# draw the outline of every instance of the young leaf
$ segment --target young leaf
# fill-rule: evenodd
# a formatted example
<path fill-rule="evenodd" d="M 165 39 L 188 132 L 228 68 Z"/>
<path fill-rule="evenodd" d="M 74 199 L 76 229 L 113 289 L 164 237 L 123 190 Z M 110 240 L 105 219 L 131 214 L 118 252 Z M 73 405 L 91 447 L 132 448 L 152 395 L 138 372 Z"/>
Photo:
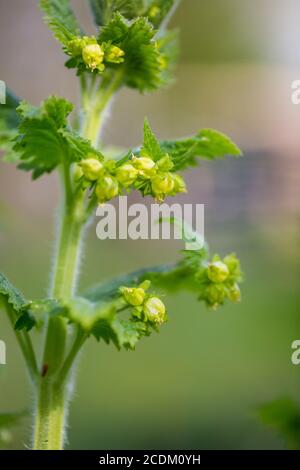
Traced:
<path fill-rule="evenodd" d="M 112 42 L 119 47 L 125 52 L 123 68 L 124 70 L 124 81 L 127 86 L 138 89 L 142 92 L 147 91 L 153 91 L 162 85 L 161 72 L 162 72 L 161 61 L 161 55 L 154 39 L 155 31 L 146 18 L 138 18 L 130 22 L 120 14 L 116 13 L 111 20 L 101 31 L 99 38 L 99 42 Z"/>
<path fill-rule="evenodd" d="M 80 27 L 72 10 L 70 4 L 70 0 L 40 0 L 40 4 L 41 10 L 46 14 L 44 19 L 52 31 L 56 39 L 60 42 L 65 46 L 69 43 L 68 42 L 81 33 Z"/>
<path fill-rule="evenodd" d="M 127 19 L 132 19 L 139 16 L 142 16 L 145 9 L 143 0 L 89 0 L 89 1 L 93 14 L 96 24 L 100 26 L 103 26 L 109 23 L 115 13 L 118 12 L 123 15 Z"/>
<path fill-rule="evenodd" d="M 142 156 L 149 157 L 154 161 L 158 161 L 159 159 L 163 157 L 164 154 L 157 139 L 152 131 L 148 120 L 146 119 L 145 118 L 144 125 L 144 140 L 142 148 L 140 153 Z"/>
<path fill-rule="evenodd" d="M 174 164 L 173 172 L 187 167 L 196 165 L 196 157 L 211 160 L 229 155 L 240 157 L 242 155 L 240 149 L 228 137 L 221 133 L 212 129 L 203 129 L 194 137 L 181 140 L 169 141 L 164 141 L 160 143 L 162 150 L 170 155 Z"/>
<path fill-rule="evenodd" d="M 64 161 L 73 162 L 81 160 L 88 152 L 97 153 L 92 147 L 89 141 L 84 139 L 68 128 L 68 116 L 74 107 L 65 99 L 53 96 L 44 101 L 39 108 L 32 106 L 25 102 L 22 102 L 18 109 L 21 120 L 19 127 L 19 135 L 14 146 L 14 151 L 20 154 L 20 162 L 19 168 L 29 171 L 33 171 L 33 178 L 35 179 L 47 172 L 51 172 L 54 168 Z"/>

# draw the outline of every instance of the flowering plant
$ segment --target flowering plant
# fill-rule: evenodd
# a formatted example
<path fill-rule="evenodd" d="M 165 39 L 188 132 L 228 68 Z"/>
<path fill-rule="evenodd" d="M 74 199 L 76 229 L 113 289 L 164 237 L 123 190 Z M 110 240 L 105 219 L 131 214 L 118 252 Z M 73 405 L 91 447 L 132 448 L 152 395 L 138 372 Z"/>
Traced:
<path fill-rule="evenodd" d="M 196 164 L 197 157 L 213 160 L 226 155 L 240 156 L 240 150 L 228 137 L 212 129 L 203 129 L 191 137 L 170 141 L 159 141 L 145 119 L 143 141 L 140 147 L 114 155 L 102 144 L 101 133 L 105 111 L 113 98 L 122 87 L 129 87 L 141 92 L 153 92 L 170 83 L 177 52 L 177 34 L 167 29 L 168 21 L 178 2 L 173 0 L 89 0 L 98 31 L 96 36 L 87 36 L 79 25 L 68 0 L 41 0 L 40 4 L 48 24 L 67 56 L 66 67 L 76 69 L 81 88 L 81 107 L 76 112 L 77 119 L 69 120 L 74 106 L 63 98 L 52 95 L 37 107 L 18 99 L 9 91 L 6 104 L 0 108 L 0 145 L 5 154 L 5 160 L 16 163 L 18 168 L 32 173 L 33 180 L 56 170 L 60 176 L 63 193 L 53 274 L 48 299 L 28 300 L 1 273 L 0 278 L 0 302 L 12 324 L 27 365 L 35 395 L 34 435 L 32 445 L 34 449 L 62 449 L 65 441 L 66 418 L 72 369 L 79 352 L 90 337 L 119 348 L 134 349 L 138 341 L 156 331 L 168 320 L 166 307 L 155 289 L 164 290 L 185 288 L 194 292 L 209 308 L 216 309 L 227 300 L 239 302 L 241 297 L 239 285 L 242 275 L 238 259 L 233 253 L 222 260 L 218 255 L 211 257 L 207 245 L 196 251 L 184 250 L 182 259 L 176 264 L 141 270 L 99 285 L 79 295 L 76 288 L 76 283 L 83 230 L 93 215 L 98 204 L 103 204 L 122 194 L 135 190 L 160 202 L 187 190 L 182 174 L 185 169 Z M 31 332 L 34 328 L 45 331 L 42 357 L 38 357 L 32 343 Z"/>

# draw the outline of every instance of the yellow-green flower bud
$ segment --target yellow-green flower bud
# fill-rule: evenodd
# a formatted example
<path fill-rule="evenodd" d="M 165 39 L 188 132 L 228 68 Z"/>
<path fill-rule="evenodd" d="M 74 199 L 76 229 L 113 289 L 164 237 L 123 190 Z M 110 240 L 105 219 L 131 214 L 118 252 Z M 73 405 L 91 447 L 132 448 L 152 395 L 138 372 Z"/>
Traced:
<path fill-rule="evenodd" d="M 142 157 L 138 158 L 133 156 L 132 161 L 134 166 L 138 171 L 139 175 L 149 178 L 155 174 L 155 162 L 151 159 L 148 157 Z"/>
<path fill-rule="evenodd" d="M 98 69 L 99 71 L 103 71 L 104 69 L 103 58 L 104 60 L 104 53 L 100 45 L 98 44 L 92 44 L 85 46 L 82 51 L 82 57 L 85 63 L 89 68 L 93 70 Z"/>
<path fill-rule="evenodd" d="M 138 175 L 138 171 L 132 164 L 128 163 L 126 163 L 118 168 L 116 175 L 119 182 L 124 186 L 128 186 L 134 183 Z"/>
<path fill-rule="evenodd" d="M 80 162 L 80 164 L 79 164 L 86 179 L 92 182 L 97 180 L 101 174 L 101 173 L 103 169 L 103 165 L 98 159 L 94 158 L 89 158 Z"/>
<path fill-rule="evenodd" d="M 157 161 L 156 165 L 159 171 L 167 172 L 171 170 L 174 166 L 174 165 L 169 155 L 165 155 L 165 156 L 158 161 Z"/>
<path fill-rule="evenodd" d="M 68 42 L 67 49 L 69 54 L 75 57 L 83 55 L 82 54 L 82 49 L 88 45 L 95 44 L 97 44 L 97 41 L 95 37 L 92 37 L 84 36 L 82 37 L 78 37 Z"/>
<path fill-rule="evenodd" d="M 221 283 L 225 281 L 228 278 L 229 274 L 229 270 L 226 264 L 225 264 L 221 261 L 216 261 L 209 264 L 207 272 L 208 276 L 208 277 L 212 282 L 217 283 Z"/>
<path fill-rule="evenodd" d="M 120 48 L 116 46 L 112 45 L 108 47 L 105 52 L 105 61 L 118 64 L 124 62 L 124 58 L 125 52 Z"/>
<path fill-rule="evenodd" d="M 224 302 L 225 294 L 224 287 L 221 285 L 211 284 L 206 288 L 205 293 L 205 299 L 208 305 L 214 309 L 215 309 Z"/>
<path fill-rule="evenodd" d="M 169 172 L 164 174 L 159 174 L 155 176 L 151 179 L 151 182 L 152 190 L 155 196 L 159 199 L 164 196 L 172 193 L 172 192 L 174 188 L 174 181 L 172 176 Z"/>
<path fill-rule="evenodd" d="M 239 303 L 241 300 L 241 292 L 239 286 L 236 284 L 234 284 L 229 290 L 227 295 L 229 300 L 230 300 L 235 303 Z"/>
<path fill-rule="evenodd" d="M 160 324 L 164 323 L 166 320 L 166 309 L 164 304 L 159 298 L 155 297 L 151 297 L 145 302 L 143 310 L 146 319 L 150 321 L 155 323 Z"/>
<path fill-rule="evenodd" d="M 174 188 L 172 194 L 173 195 L 175 195 L 179 193 L 183 193 L 187 192 L 186 186 L 185 182 L 181 176 L 177 174 L 172 174 L 173 179 L 174 183 Z"/>
<path fill-rule="evenodd" d="M 131 288 L 123 287 L 125 288 L 121 288 L 121 292 L 123 295 L 127 303 L 130 305 L 137 307 L 142 305 L 145 299 L 145 293 L 144 289 L 140 287 L 136 288 Z"/>
<path fill-rule="evenodd" d="M 151 285 L 151 281 L 150 280 L 146 280 L 142 282 L 139 286 L 141 288 L 145 290 L 145 291 L 149 289 Z"/>
<path fill-rule="evenodd" d="M 160 13 L 161 12 L 160 8 L 156 5 L 153 5 L 150 9 L 148 14 L 149 18 L 153 19 L 157 17 Z"/>
<path fill-rule="evenodd" d="M 119 194 L 119 187 L 117 179 L 113 177 L 109 176 L 105 176 L 104 178 L 99 179 L 96 188 L 96 195 L 100 204 L 102 204 L 110 200 L 115 197 Z"/>

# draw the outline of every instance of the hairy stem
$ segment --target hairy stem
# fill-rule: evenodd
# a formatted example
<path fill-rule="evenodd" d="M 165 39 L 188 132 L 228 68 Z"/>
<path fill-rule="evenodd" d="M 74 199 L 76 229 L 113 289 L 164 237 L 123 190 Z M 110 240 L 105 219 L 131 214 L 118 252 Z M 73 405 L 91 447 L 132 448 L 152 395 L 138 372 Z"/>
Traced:
<path fill-rule="evenodd" d="M 15 330 L 15 324 L 17 319 L 14 311 L 11 307 L 6 300 L 4 304 L 9 319 L 11 323 L 24 358 L 29 372 L 30 377 L 34 385 L 37 381 L 38 377 L 38 369 L 35 354 L 31 340 L 31 339 L 27 331 L 19 331 Z"/>
<path fill-rule="evenodd" d="M 48 323 L 41 374 L 39 378 L 34 437 L 34 449 L 49 450 L 58 450 L 63 449 L 68 397 L 68 379 L 76 357 L 87 336 L 78 333 L 69 352 L 65 352 L 67 348 L 68 327 L 66 322 L 63 318 L 51 317 Z M 51 296 L 66 303 L 75 293 L 76 281 L 79 262 L 82 233 L 87 217 L 83 194 L 74 192 L 72 184 L 71 169 L 69 165 L 65 163 L 62 174 L 62 183 L 64 190 L 64 199 L 61 214 L 61 223 L 51 289 Z M 94 95 L 90 93 L 86 81 L 82 79 L 82 103 L 84 110 L 84 120 L 82 124 L 82 136 L 92 141 L 93 145 L 97 146 L 101 127 L 103 113 L 113 95 L 121 85 L 122 77 L 119 73 L 103 82 Z"/>

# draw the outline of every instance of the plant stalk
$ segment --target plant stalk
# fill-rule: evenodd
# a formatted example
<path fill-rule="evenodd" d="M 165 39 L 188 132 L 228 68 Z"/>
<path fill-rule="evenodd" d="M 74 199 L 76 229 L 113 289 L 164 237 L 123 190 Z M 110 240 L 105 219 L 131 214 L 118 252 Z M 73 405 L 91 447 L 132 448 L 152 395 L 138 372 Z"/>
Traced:
<path fill-rule="evenodd" d="M 48 322 L 42 368 L 39 378 L 35 421 L 34 440 L 33 447 L 37 450 L 63 450 L 68 398 L 68 379 L 75 359 L 86 338 L 78 333 L 70 350 L 67 354 L 66 347 L 68 332 L 68 327 L 65 319 L 58 317 L 51 317 Z M 83 195 L 73 191 L 70 165 L 65 164 L 63 170 L 62 185 L 64 189 L 64 198 L 61 224 L 50 296 L 66 303 L 75 293 L 76 281 L 79 262 L 82 231 L 86 222 L 86 216 Z M 82 134 L 84 138 L 90 139 L 93 145 L 97 147 L 99 138 L 103 114 L 113 94 L 117 91 L 121 84 L 122 76 L 118 73 L 113 77 L 103 81 L 100 88 L 93 94 L 86 86 L 86 82 L 82 80 L 82 102 L 84 110 L 84 120 L 82 124 Z"/>

